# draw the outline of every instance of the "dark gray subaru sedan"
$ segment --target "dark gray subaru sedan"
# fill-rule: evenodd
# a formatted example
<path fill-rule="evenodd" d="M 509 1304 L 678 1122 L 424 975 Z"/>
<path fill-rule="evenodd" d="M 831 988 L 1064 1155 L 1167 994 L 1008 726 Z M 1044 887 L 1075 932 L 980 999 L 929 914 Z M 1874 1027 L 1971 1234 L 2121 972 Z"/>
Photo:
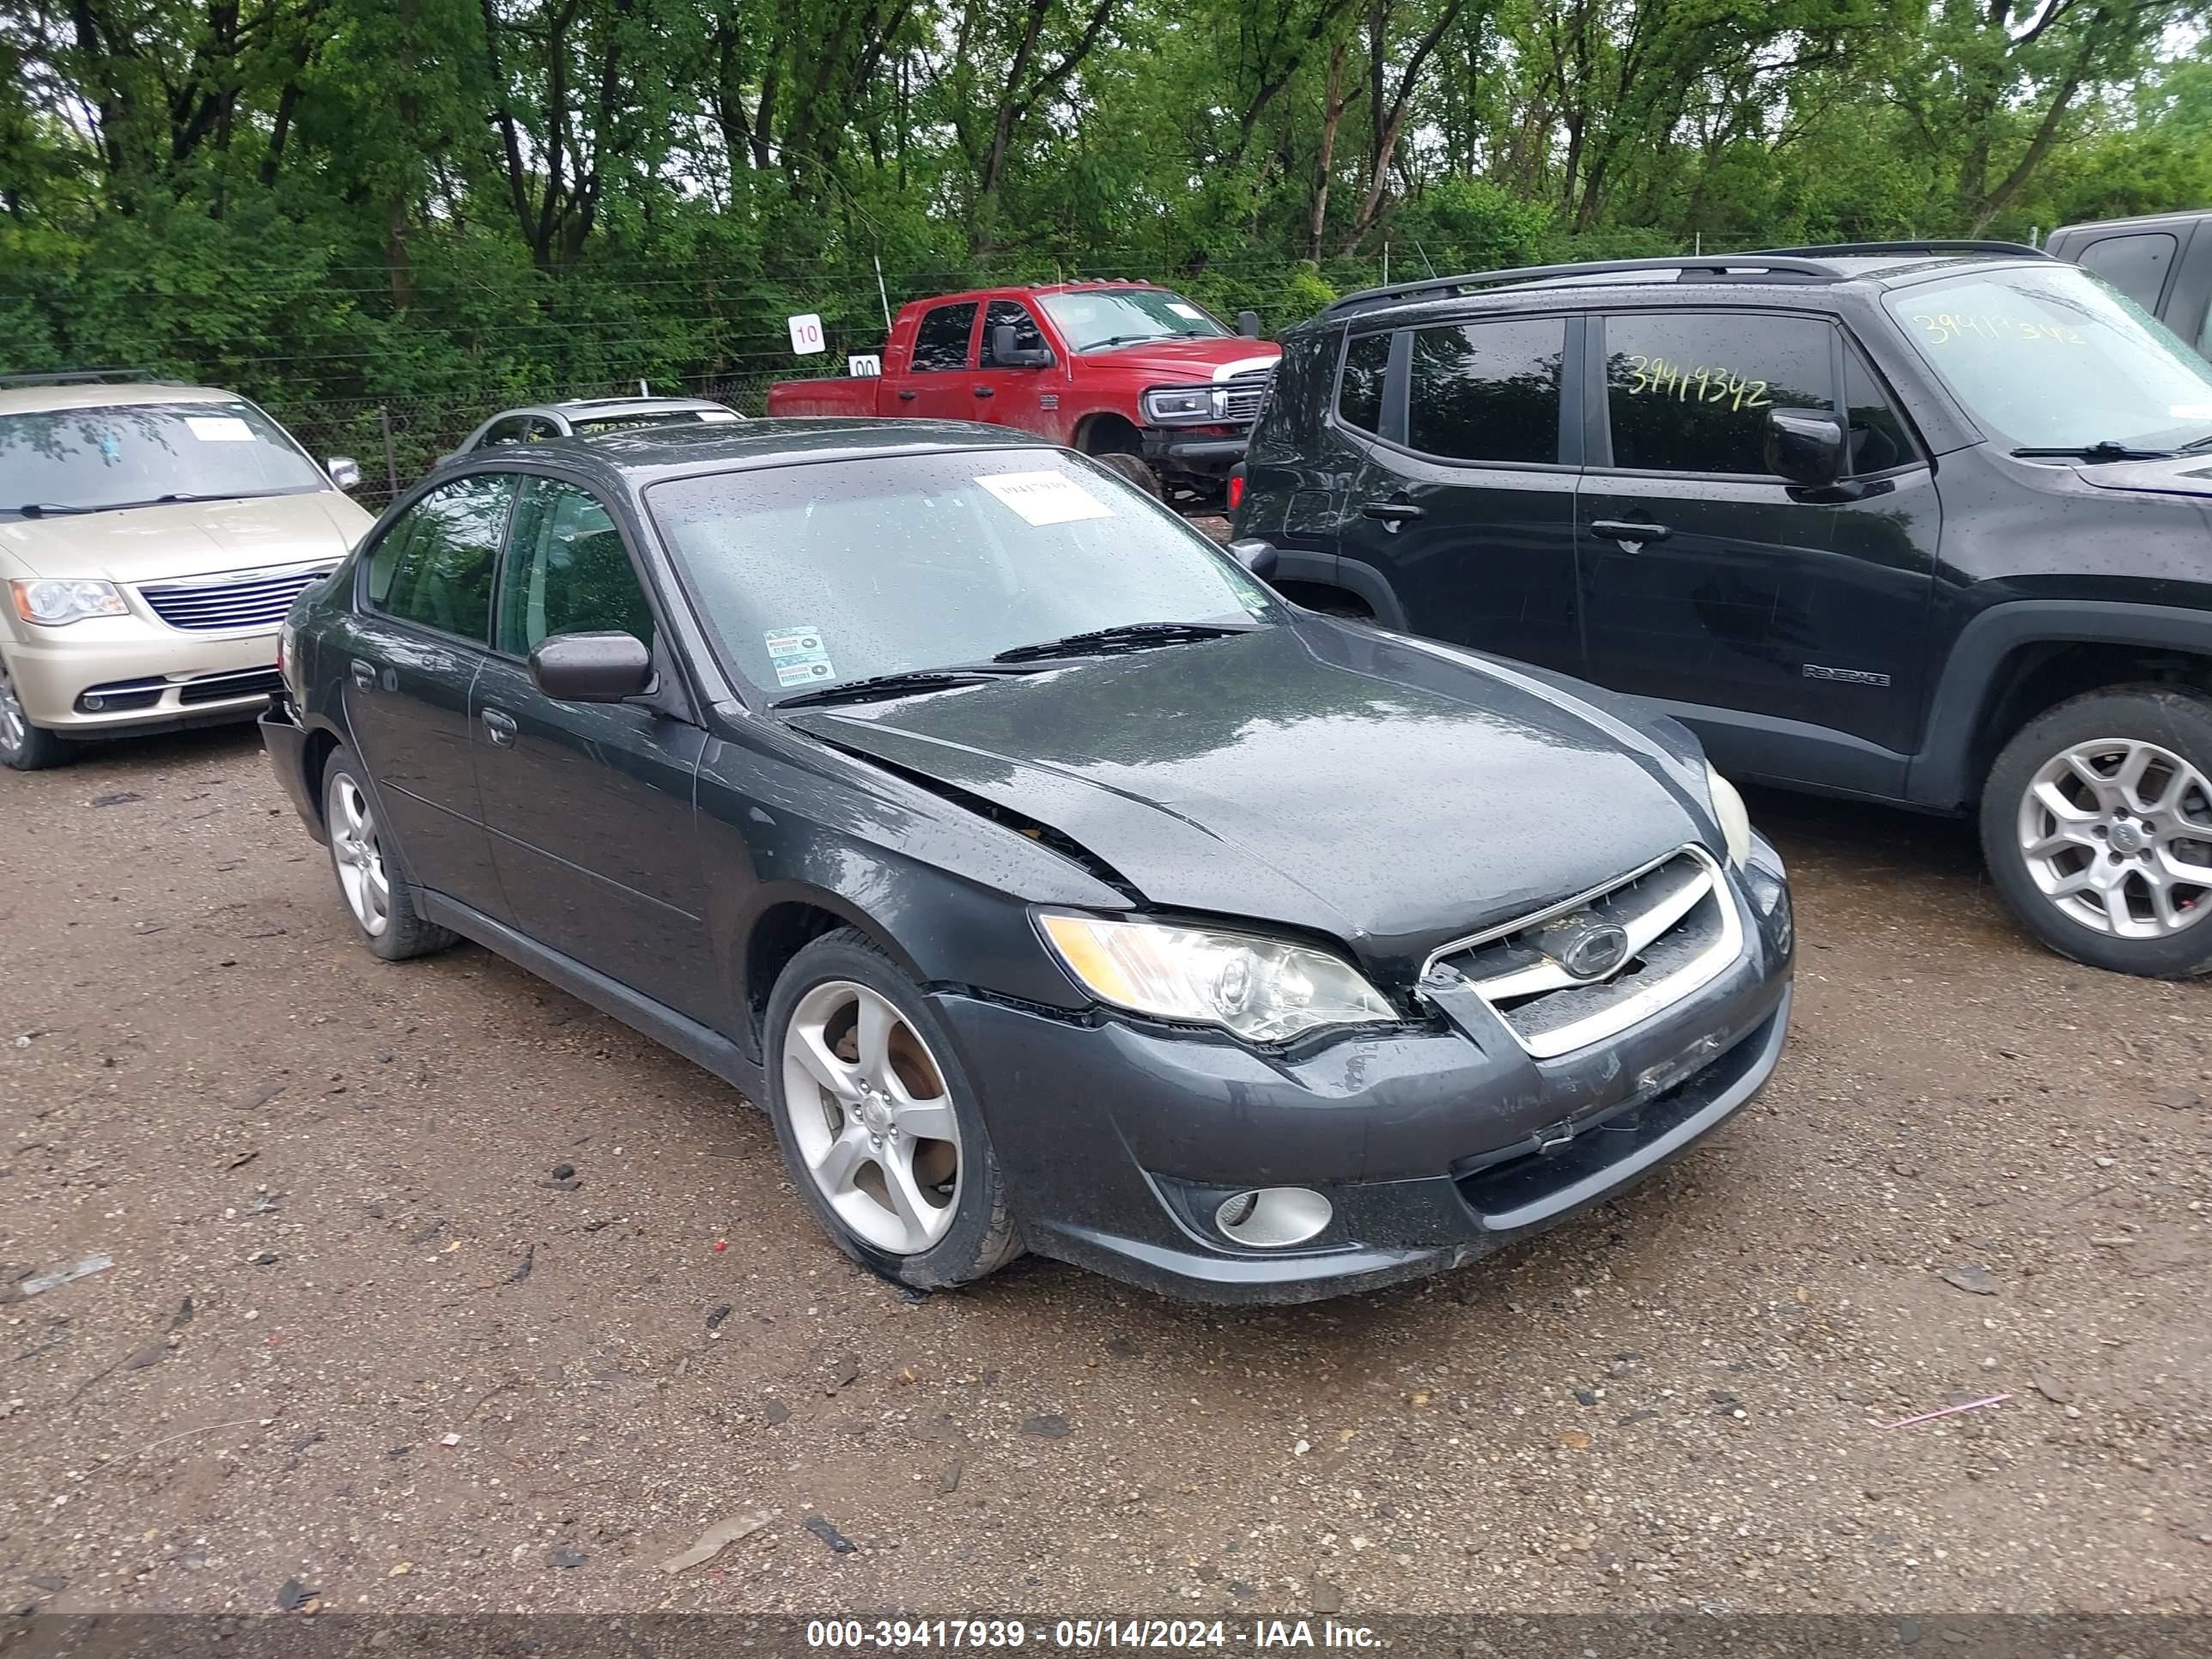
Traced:
<path fill-rule="evenodd" d="M 1297 609 L 1268 591 L 1263 546 L 1242 562 L 1091 462 L 1018 436 L 953 423 L 793 422 L 665 430 L 465 457 L 403 498 L 289 618 L 282 648 L 288 691 L 263 723 L 275 769 L 333 867 L 363 945 L 394 961 L 472 939 L 689 1056 L 769 1109 L 798 1190 L 841 1247 L 874 1271 L 916 1287 L 962 1284 L 1030 1249 L 1165 1291 L 1217 1301 L 1288 1302 L 1373 1285 L 1466 1261 L 1620 1188 L 1728 1119 L 1768 1078 L 1784 1042 L 1793 939 L 1783 867 L 1685 730 L 1624 700 L 1537 671 Z"/>

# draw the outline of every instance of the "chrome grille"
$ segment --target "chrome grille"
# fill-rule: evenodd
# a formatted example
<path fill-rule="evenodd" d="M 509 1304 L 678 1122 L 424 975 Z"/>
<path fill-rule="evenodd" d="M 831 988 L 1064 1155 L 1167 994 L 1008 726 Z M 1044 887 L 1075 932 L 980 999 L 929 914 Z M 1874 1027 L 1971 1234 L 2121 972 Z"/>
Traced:
<path fill-rule="evenodd" d="M 1224 383 L 1225 396 L 1222 403 L 1224 419 L 1243 425 L 1256 421 L 1273 377 L 1273 370 L 1261 370 L 1233 377 Z"/>
<path fill-rule="evenodd" d="M 1530 1054 L 1540 1059 L 1556 1057 L 1604 1039 L 1659 1012 L 1711 981 L 1741 954 L 1744 945 L 1741 919 L 1718 864 L 1699 847 L 1687 847 L 1613 883 L 1482 935 L 1444 947 L 1431 957 L 1423 975 L 1455 975 L 1484 999 Z M 1626 954 L 1618 968 L 1598 979 L 1579 979 L 1542 949 L 1540 930 L 1565 918 L 1619 927 L 1626 936 Z"/>
<path fill-rule="evenodd" d="M 140 586 L 137 591 L 155 614 L 169 626 L 191 632 L 257 628 L 274 629 L 283 620 L 296 597 L 330 572 L 328 565 L 312 568 L 250 572 L 191 581 Z"/>

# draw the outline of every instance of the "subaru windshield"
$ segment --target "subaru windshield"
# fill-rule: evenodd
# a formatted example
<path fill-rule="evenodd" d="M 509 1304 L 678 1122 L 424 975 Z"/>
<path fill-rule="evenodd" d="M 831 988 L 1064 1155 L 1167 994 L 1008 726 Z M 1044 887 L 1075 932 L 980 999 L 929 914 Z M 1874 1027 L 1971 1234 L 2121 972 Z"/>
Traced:
<path fill-rule="evenodd" d="M 0 416 L 0 514 L 17 514 L 27 505 L 46 511 L 88 511 L 315 491 L 330 487 L 322 471 L 267 415 L 243 400 L 90 406 Z"/>
<path fill-rule="evenodd" d="M 1076 353 L 1169 338 L 1227 337 L 1231 332 L 1200 308 L 1172 292 L 1153 289 L 1081 289 L 1042 296 L 1040 302 Z"/>
<path fill-rule="evenodd" d="M 2074 265 L 2054 264 L 1977 270 L 1890 292 L 1885 303 L 1932 368 L 1992 439 L 2010 448 L 2116 459 L 2128 453 L 2171 451 L 2212 434 L 2212 367 L 2132 301 Z"/>

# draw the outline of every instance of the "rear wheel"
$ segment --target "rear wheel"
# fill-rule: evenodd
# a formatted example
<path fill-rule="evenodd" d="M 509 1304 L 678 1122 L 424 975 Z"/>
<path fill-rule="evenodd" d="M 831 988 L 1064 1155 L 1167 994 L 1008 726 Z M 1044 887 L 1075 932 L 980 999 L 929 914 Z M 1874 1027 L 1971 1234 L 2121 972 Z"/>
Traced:
<path fill-rule="evenodd" d="M 399 872 L 395 848 L 380 821 L 356 762 L 345 749 L 332 751 L 324 778 L 325 820 L 334 872 L 362 942 L 378 957 L 394 962 L 428 954 L 451 945 L 457 937 L 448 930 L 422 919 L 416 909 L 413 890 Z"/>
<path fill-rule="evenodd" d="M 2006 746 L 1990 771 L 1981 806 L 1981 835 L 1993 878 L 2021 919 L 2045 943 L 2074 959 L 2115 971 L 2157 977 L 2185 977 L 2212 971 L 2212 696 L 2180 687 L 2142 685 L 2098 690 L 2062 703 L 2028 723 Z"/>
<path fill-rule="evenodd" d="M 776 982 L 767 1012 L 767 1101 L 794 1186 L 842 1249 L 873 1272 L 900 1283 L 923 1288 L 950 1287 L 982 1277 L 1022 1253 L 990 1141 L 945 1032 L 910 980 L 865 934 L 842 929 L 816 939 L 798 953 Z"/>
<path fill-rule="evenodd" d="M 61 764 L 71 757 L 72 744 L 50 730 L 32 725 L 25 713 L 3 657 L 0 659 L 0 763 L 20 771 L 43 769 Z"/>

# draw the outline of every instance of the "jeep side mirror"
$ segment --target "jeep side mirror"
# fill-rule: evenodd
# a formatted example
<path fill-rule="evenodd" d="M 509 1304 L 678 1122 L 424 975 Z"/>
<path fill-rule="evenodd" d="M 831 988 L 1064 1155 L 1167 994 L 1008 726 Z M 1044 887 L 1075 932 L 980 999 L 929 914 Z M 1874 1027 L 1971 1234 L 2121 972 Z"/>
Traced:
<path fill-rule="evenodd" d="M 1277 549 L 1266 539 L 1247 537 L 1226 544 L 1226 551 L 1244 568 L 1252 574 L 1264 580 L 1271 578 L 1278 566 L 1279 557 Z"/>
<path fill-rule="evenodd" d="M 1018 331 L 1015 324 L 998 324 L 993 325 L 991 332 L 991 353 L 994 367 L 1043 368 L 1052 366 L 1056 359 L 1049 347 L 1020 348 L 1017 345 Z"/>
<path fill-rule="evenodd" d="M 529 654 L 529 669 L 533 684 L 548 698 L 564 702 L 613 703 L 642 694 L 651 689 L 653 675 L 650 649 L 635 636 L 622 632 L 579 632 L 553 635 L 541 641 Z"/>
<path fill-rule="evenodd" d="M 1256 312 L 1247 309 L 1238 312 L 1237 320 L 1237 332 L 1242 337 L 1258 338 L 1261 329 L 1260 319 Z"/>
<path fill-rule="evenodd" d="M 341 491 L 351 492 L 360 486 L 362 477 L 359 463 L 351 457 L 331 456 L 325 461 L 325 471 L 334 486 Z"/>
<path fill-rule="evenodd" d="M 1847 442 L 1844 423 L 1832 414 L 1776 408 L 1768 410 L 1763 455 L 1768 470 L 1792 484 L 1808 488 L 1824 488 L 1836 483 L 1844 472 Z"/>

